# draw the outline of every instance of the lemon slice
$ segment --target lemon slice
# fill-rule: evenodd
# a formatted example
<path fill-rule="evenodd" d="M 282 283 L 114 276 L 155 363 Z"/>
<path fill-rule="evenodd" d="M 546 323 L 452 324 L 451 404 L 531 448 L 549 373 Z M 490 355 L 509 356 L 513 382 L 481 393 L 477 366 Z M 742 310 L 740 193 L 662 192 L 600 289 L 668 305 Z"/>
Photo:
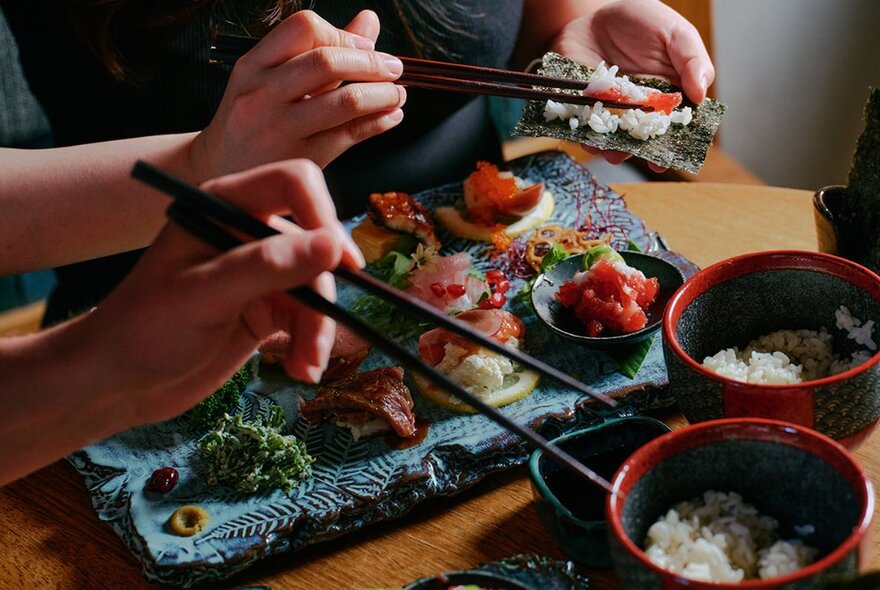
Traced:
<path fill-rule="evenodd" d="M 492 242 L 493 228 L 475 224 L 465 220 L 462 216 L 461 211 L 451 206 L 437 208 L 434 212 L 434 216 L 449 232 L 458 237 L 479 241 Z M 506 235 L 513 237 L 542 226 L 554 211 L 554 199 L 550 191 L 544 191 L 542 198 L 536 206 L 527 214 L 514 223 L 508 226 L 503 230 Z"/>
<path fill-rule="evenodd" d="M 531 393 L 537 385 L 540 379 L 540 375 L 534 371 L 523 369 L 506 377 L 502 388 L 476 395 L 492 407 L 501 407 L 522 399 Z M 420 394 L 435 404 L 445 409 L 462 413 L 476 413 L 476 410 L 467 404 L 450 395 L 431 381 L 419 374 L 414 372 L 411 376 Z"/>

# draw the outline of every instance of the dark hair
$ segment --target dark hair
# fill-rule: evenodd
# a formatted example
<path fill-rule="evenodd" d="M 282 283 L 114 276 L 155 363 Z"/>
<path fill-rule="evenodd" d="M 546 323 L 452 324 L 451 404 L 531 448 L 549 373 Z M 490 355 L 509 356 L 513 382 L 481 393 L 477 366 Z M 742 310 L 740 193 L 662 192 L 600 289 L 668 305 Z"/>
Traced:
<path fill-rule="evenodd" d="M 237 9 L 236 3 L 223 0 L 69 0 L 70 16 L 79 35 L 93 53 L 99 57 L 113 77 L 120 80 L 131 80 L 138 77 L 138 67 L 130 62 L 123 40 L 171 28 L 190 24 L 209 14 L 224 20 L 226 14 L 234 14 Z M 302 7 L 303 0 L 266 0 L 256 19 L 266 30 L 284 18 Z"/>
<path fill-rule="evenodd" d="M 252 28 L 237 33 L 261 37 L 273 26 L 297 10 L 311 7 L 314 0 L 262 0 L 255 9 L 249 0 L 68 0 L 72 18 L 77 32 L 93 53 L 99 57 L 112 76 L 118 80 L 135 81 L 140 77 L 142 64 L 132 63 L 130 57 L 136 40 L 143 39 L 144 35 L 156 35 L 165 30 L 194 23 L 210 14 L 213 28 L 224 23 L 247 22 Z M 457 27 L 451 11 L 459 10 L 458 2 L 423 2 L 419 0 L 391 0 L 394 11 L 416 56 L 455 59 L 459 58 L 454 49 L 456 36 L 466 33 Z"/>

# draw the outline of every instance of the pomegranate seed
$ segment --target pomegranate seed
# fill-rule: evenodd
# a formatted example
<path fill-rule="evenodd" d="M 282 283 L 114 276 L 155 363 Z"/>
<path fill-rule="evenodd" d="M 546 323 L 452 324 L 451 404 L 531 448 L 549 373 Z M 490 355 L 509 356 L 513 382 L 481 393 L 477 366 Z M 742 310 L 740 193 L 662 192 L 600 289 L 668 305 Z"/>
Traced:
<path fill-rule="evenodd" d="M 496 269 L 494 269 L 486 272 L 486 280 L 490 285 L 495 284 L 500 281 L 506 278 L 503 272 Z"/>
<path fill-rule="evenodd" d="M 507 292 L 510 287 L 510 282 L 506 279 L 502 279 L 495 284 L 495 292 L 503 294 Z"/>
<path fill-rule="evenodd" d="M 587 335 L 591 337 L 595 337 L 600 336 L 604 332 L 604 328 L 603 324 L 595 320 L 590 320 L 586 327 Z"/>
<path fill-rule="evenodd" d="M 480 309 L 499 309 L 505 304 L 506 300 L 506 296 L 502 293 L 497 292 L 492 294 L 489 298 L 485 300 L 479 305 Z"/>
<path fill-rule="evenodd" d="M 435 282 L 430 285 L 431 290 L 436 297 L 441 298 L 446 294 L 446 289 L 440 282 Z"/>
<path fill-rule="evenodd" d="M 478 306 L 479 309 L 486 310 L 496 309 L 493 303 L 487 298 L 479 303 Z"/>
<path fill-rule="evenodd" d="M 176 485 L 179 478 L 179 473 L 173 468 L 168 466 L 155 470 L 148 481 L 146 488 L 147 490 L 162 493 L 169 493 Z"/>
<path fill-rule="evenodd" d="M 466 291 L 463 285 L 459 284 L 450 284 L 446 289 L 450 296 L 454 298 L 458 298 L 464 295 Z"/>

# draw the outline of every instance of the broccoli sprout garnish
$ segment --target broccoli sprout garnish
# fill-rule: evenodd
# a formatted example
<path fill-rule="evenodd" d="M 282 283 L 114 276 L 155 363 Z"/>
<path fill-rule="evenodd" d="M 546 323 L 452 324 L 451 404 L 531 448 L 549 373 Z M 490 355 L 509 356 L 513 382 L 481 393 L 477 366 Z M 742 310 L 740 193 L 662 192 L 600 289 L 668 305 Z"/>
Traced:
<path fill-rule="evenodd" d="M 211 485 L 226 485 L 242 493 L 263 492 L 278 489 L 289 491 L 311 474 L 312 457 L 308 455 L 305 444 L 291 435 L 284 435 L 280 433 L 284 425 L 284 415 L 280 406 L 273 406 L 267 415 L 258 417 L 252 421 L 245 421 L 240 414 L 233 416 L 225 415 L 217 424 L 214 430 L 205 435 L 198 445 L 198 450 L 207 462 L 207 473 L 206 484 Z"/>

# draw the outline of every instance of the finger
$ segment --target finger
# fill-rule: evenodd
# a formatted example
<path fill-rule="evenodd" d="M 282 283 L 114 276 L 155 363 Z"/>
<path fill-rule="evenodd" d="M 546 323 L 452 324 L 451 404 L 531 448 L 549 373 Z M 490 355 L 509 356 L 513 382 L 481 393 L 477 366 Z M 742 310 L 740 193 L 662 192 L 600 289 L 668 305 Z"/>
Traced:
<path fill-rule="evenodd" d="M 693 25 L 682 18 L 671 31 L 667 48 L 671 62 L 681 81 L 681 86 L 688 98 L 695 103 L 699 104 L 706 96 L 708 88 L 714 80 L 715 72 L 707 51 L 697 30 Z"/>
<path fill-rule="evenodd" d="M 295 363 L 302 363 L 308 373 L 316 377 L 312 382 L 317 382 L 327 365 L 335 337 L 335 322 L 326 316 L 310 308 L 304 306 L 297 312 L 295 322 L 290 325 L 292 341 L 285 362 L 285 366 L 289 372 L 295 370 Z M 335 301 L 335 283 L 332 276 L 325 273 L 312 283 L 313 289 L 328 300 Z"/>
<path fill-rule="evenodd" d="M 376 113 L 392 111 L 403 106 L 406 100 L 406 91 L 404 87 L 387 82 L 385 83 L 353 83 L 298 103 L 290 109 L 288 119 L 302 136 L 310 136 L 339 126 L 358 118 Z"/>
<path fill-rule="evenodd" d="M 371 82 L 393 81 L 401 75 L 403 68 L 402 62 L 395 56 L 379 52 L 335 47 L 320 47 L 302 54 L 271 70 L 265 82 L 272 86 L 276 95 L 281 100 L 291 101 L 300 100 L 307 95 L 321 94 L 316 92 L 340 81 Z"/>
<path fill-rule="evenodd" d="M 328 163 L 340 154 L 352 146 L 373 136 L 378 135 L 398 125 L 403 119 L 403 111 L 399 108 L 390 112 L 370 115 L 353 120 L 336 128 L 313 135 L 309 139 L 309 143 L 314 146 L 313 155 L 317 163 Z"/>
<path fill-rule="evenodd" d="M 380 25 L 378 17 L 372 10 L 363 10 L 343 29 L 349 32 L 361 36 L 374 42 L 377 40 L 380 30 Z M 335 89 L 341 84 L 337 81 L 320 88 L 313 91 L 309 95 L 314 96 Z"/>
<path fill-rule="evenodd" d="M 239 64 L 267 68 L 275 67 L 299 55 L 317 47 L 328 46 L 372 50 L 375 45 L 373 40 L 335 27 L 312 11 L 304 10 L 295 13 L 280 23 L 261 40 L 258 44 L 239 60 Z"/>
<path fill-rule="evenodd" d="M 345 31 L 376 42 L 380 32 L 380 22 L 376 13 L 371 10 L 361 10 L 344 29 Z"/>
<path fill-rule="evenodd" d="M 274 216 L 292 214 L 295 219 L 309 229 L 327 228 L 336 235 L 344 251 L 343 259 L 347 265 L 357 267 L 364 266 L 363 256 L 337 218 L 336 211 L 321 170 L 316 164 L 308 160 L 292 160 L 268 164 L 243 172 L 226 176 L 203 184 L 202 188 L 246 209 L 252 214 L 264 220 L 278 231 L 296 233 L 296 228 Z"/>
<path fill-rule="evenodd" d="M 304 233 L 299 236 L 283 234 L 246 244 L 200 265 L 187 273 L 194 289 L 212 289 L 212 311 L 219 316 L 238 313 L 248 302 L 275 292 L 285 290 L 311 282 L 322 272 L 335 268 L 340 263 L 341 249 L 337 238 L 324 229 Z"/>
<path fill-rule="evenodd" d="M 608 150 L 603 151 L 603 158 L 610 163 L 615 165 L 620 164 L 630 158 L 633 155 L 627 152 Z"/>
<path fill-rule="evenodd" d="M 668 168 L 660 166 L 651 162 L 647 162 L 649 169 L 654 172 L 658 174 L 662 174 L 666 172 Z"/>

